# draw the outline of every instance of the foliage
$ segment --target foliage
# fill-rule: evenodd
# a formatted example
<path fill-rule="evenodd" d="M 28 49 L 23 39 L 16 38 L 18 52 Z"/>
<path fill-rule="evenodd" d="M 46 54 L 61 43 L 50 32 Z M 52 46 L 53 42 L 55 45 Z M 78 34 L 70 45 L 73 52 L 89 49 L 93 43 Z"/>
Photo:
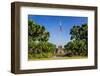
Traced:
<path fill-rule="evenodd" d="M 84 39 L 87 40 L 88 36 L 87 37 L 88 33 L 88 28 L 87 24 L 83 24 L 80 28 L 80 26 L 72 26 L 74 27 L 70 30 L 71 40 L 75 39 L 76 40 L 80 40 Z"/>
<path fill-rule="evenodd" d="M 50 36 L 49 32 L 46 31 L 45 27 L 35 23 L 34 21 L 30 20 L 28 22 L 28 35 L 31 36 L 34 41 L 37 41 L 35 40 L 40 41 L 48 41 L 48 40 Z"/>
<path fill-rule="evenodd" d="M 83 24 L 82 26 L 72 26 L 74 27 L 70 30 L 71 40 L 71 41 L 67 43 L 64 47 L 67 51 L 71 51 L 73 54 L 74 55 L 87 56 L 88 50 L 88 28 L 87 24 Z"/>
<path fill-rule="evenodd" d="M 30 48 L 29 49 L 29 54 L 33 56 L 32 57 L 40 58 L 47 57 L 52 57 L 54 54 L 54 50 L 56 50 L 56 45 L 46 42 L 40 42 L 38 43 L 34 42 L 32 43 L 33 45 L 32 46 L 34 47 Z"/>
<path fill-rule="evenodd" d="M 53 44 L 48 42 L 48 40 L 50 36 L 49 32 L 47 31 L 46 30 L 44 26 L 38 24 L 37 25 L 34 21 L 30 20 L 28 22 L 28 48 L 29 52 L 28 50 L 29 55 L 28 53 L 29 58 L 39 58 L 50 57 L 54 55 L 54 50 L 56 49 L 56 45 Z"/>

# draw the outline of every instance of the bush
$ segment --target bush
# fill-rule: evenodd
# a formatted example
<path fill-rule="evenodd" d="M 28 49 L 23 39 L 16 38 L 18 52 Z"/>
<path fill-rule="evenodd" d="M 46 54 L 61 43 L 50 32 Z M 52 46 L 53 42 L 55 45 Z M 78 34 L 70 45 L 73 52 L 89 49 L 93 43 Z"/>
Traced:
<path fill-rule="evenodd" d="M 70 51 L 68 51 L 64 56 L 72 57 L 73 55 L 74 54 Z"/>
<path fill-rule="evenodd" d="M 32 45 L 32 47 L 29 47 L 29 53 L 28 51 L 29 55 L 29 58 L 48 58 L 54 56 L 54 52 L 56 48 L 56 45 L 55 45 L 51 43 L 46 42 L 42 42 L 36 43 L 34 40 L 33 44 L 31 41 Z"/>

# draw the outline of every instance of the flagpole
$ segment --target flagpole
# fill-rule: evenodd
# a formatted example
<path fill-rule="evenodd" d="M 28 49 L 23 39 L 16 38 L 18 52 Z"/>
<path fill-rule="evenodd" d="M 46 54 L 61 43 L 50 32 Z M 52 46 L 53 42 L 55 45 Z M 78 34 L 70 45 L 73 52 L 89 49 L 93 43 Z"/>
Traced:
<path fill-rule="evenodd" d="M 58 45 L 61 45 L 61 38 L 62 26 L 61 20 L 60 18 L 59 30 L 59 37 L 60 35 L 59 40 L 60 44 Z"/>

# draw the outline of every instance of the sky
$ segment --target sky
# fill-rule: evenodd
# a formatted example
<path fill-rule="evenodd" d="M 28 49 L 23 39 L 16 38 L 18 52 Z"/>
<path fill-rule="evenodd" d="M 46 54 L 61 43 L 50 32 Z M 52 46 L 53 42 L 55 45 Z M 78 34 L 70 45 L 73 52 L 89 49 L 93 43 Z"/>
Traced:
<path fill-rule="evenodd" d="M 49 41 L 50 42 L 54 44 L 56 44 L 56 46 L 62 45 L 63 46 L 69 42 L 70 40 L 70 36 L 71 38 L 70 33 L 70 29 L 75 25 L 82 26 L 80 25 L 88 23 L 88 18 L 86 17 L 82 17 L 68 16 L 59 16 L 45 15 L 28 15 L 28 21 L 30 19 L 34 21 L 36 22 L 34 23 L 40 24 L 40 25 L 45 27 L 48 32 L 50 32 L 50 36 Z"/>

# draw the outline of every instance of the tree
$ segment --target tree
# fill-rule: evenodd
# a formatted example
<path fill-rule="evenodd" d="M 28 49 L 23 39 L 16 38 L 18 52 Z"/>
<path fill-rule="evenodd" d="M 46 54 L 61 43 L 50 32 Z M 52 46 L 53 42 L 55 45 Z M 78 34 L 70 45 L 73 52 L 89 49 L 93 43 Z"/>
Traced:
<path fill-rule="evenodd" d="M 71 39 L 71 41 L 69 42 L 64 46 L 67 51 L 69 50 L 75 55 L 87 56 L 88 50 L 88 28 L 87 24 L 83 24 L 82 26 L 73 26 L 70 31 Z"/>
<path fill-rule="evenodd" d="M 45 27 L 35 23 L 34 21 L 30 20 L 28 22 L 28 35 L 31 36 L 34 41 L 48 41 L 50 35 L 48 31 L 46 31 Z"/>
<path fill-rule="evenodd" d="M 71 40 L 75 39 L 76 40 L 82 40 L 83 39 L 88 40 L 88 28 L 87 24 L 83 24 L 80 28 L 80 26 L 72 26 L 74 27 L 70 30 Z"/>
<path fill-rule="evenodd" d="M 56 49 L 56 45 L 53 44 L 48 42 L 50 35 L 50 34 L 45 28 L 45 27 L 36 23 L 32 20 L 29 20 L 28 23 L 28 48 L 29 52 L 28 50 L 29 55 L 28 53 L 29 58 L 37 58 L 50 57 L 54 55 L 54 50 Z"/>
<path fill-rule="evenodd" d="M 64 46 L 65 49 L 71 51 L 69 50 L 73 50 L 73 43 L 71 42 L 69 42 L 65 45 Z"/>
<path fill-rule="evenodd" d="M 74 27 L 70 30 L 71 40 L 75 39 L 78 40 L 79 40 L 80 35 L 79 34 L 80 30 L 80 26 L 72 26 Z"/>

